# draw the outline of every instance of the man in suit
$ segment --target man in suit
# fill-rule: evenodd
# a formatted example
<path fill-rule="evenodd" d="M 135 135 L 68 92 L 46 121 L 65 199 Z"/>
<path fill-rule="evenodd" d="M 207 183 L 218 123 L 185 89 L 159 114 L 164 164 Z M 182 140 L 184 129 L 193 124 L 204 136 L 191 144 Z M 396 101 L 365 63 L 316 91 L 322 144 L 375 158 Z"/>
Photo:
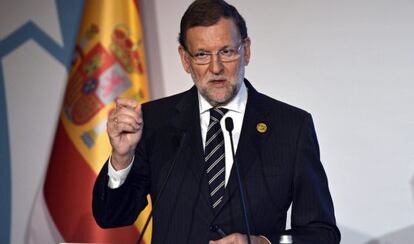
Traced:
<path fill-rule="evenodd" d="M 287 210 L 292 203 L 291 228 L 294 243 L 340 243 L 340 234 L 335 222 L 333 206 L 325 173 L 319 158 L 319 149 L 311 116 L 307 112 L 268 97 L 258 92 L 244 77 L 244 70 L 250 59 L 250 43 L 245 22 L 236 9 L 222 0 L 197 0 L 189 6 L 181 21 L 178 51 L 185 71 L 191 75 L 195 85 L 189 90 L 179 94 L 141 105 L 130 99 L 118 99 L 116 109 L 108 118 L 108 132 L 113 150 L 111 157 L 103 167 L 96 181 L 93 196 L 93 210 L 96 221 L 103 228 L 131 225 L 147 204 L 146 197 L 149 193 L 153 201 L 158 202 L 153 214 L 153 243 L 247 243 L 245 225 L 236 172 L 232 156 L 230 136 L 224 129 L 225 117 L 232 117 L 234 124 L 234 145 L 244 190 L 252 243 L 278 243 L 280 234 L 285 233 Z"/>

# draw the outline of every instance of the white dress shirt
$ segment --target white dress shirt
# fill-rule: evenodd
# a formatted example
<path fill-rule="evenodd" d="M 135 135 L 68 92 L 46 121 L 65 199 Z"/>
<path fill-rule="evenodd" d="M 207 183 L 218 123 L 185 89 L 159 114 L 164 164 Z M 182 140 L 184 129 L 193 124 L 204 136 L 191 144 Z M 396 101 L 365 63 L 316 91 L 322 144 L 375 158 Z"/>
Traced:
<path fill-rule="evenodd" d="M 233 133 L 232 131 L 235 153 L 236 151 L 240 136 L 248 95 L 247 88 L 243 82 L 237 94 L 226 106 L 222 107 L 228 109 L 228 111 L 220 121 L 224 136 L 225 152 L 225 184 L 227 185 L 233 163 L 230 138 L 229 134 L 225 128 L 225 118 L 232 117 L 234 125 Z M 205 147 L 205 140 L 210 118 L 210 114 L 209 109 L 213 107 L 203 98 L 199 92 L 198 94 L 199 102 L 200 120 L 203 148 Z M 108 186 L 113 189 L 118 187 L 123 184 L 132 166 L 132 162 L 127 168 L 118 171 L 114 169 L 111 163 L 111 159 L 109 159 L 108 170 L 109 181 L 108 182 Z"/>
<path fill-rule="evenodd" d="M 229 117 L 233 118 L 234 128 L 232 132 L 235 152 L 237 151 L 237 146 L 239 141 L 247 100 L 248 95 L 246 86 L 245 86 L 244 81 L 241 86 L 237 95 L 226 105 L 221 107 L 228 109 L 228 111 L 223 117 L 220 121 L 220 124 L 224 135 L 225 157 L 225 185 L 227 185 L 233 163 L 233 158 L 231 148 L 231 144 L 230 137 L 228 132 L 225 128 L 225 118 Z M 199 100 L 200 118 L 202 139 L 203 143 L 203 148 L 205 148 L 205 144 L 207 132 L 208 127 L 210 119 L 210 114 L 209 110 L 214 106 L 210 105 L 200 94 L 198 96 Z"/>

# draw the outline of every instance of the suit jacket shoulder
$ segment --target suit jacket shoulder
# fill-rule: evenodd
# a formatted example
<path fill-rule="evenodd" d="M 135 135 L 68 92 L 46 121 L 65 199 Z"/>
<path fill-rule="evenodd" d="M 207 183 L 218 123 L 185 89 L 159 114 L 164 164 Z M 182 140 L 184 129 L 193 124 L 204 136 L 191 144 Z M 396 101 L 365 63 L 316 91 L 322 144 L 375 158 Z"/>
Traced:
<path fill-rule="evenodd" d="M 144 126 L 152 128 L 156 128 L 164 124 L 168 124 L 172 116 L 176 114 L 177 110 L 177 106 L 180 107 L 187 105 L 184 103 L 196 102 L 199 100 L 194 99 L 194 95 L 198 94 L 197 93 L 196 88 L 192 86 L 192 88 L 184 92 L 166 97 L 151 101 L 143 104 L 142 107 L 143 113 L 143 117 L 145 121 L 149 121 L 152 123 Z M 185 101 L 182 100 L 185 99 Z"/>

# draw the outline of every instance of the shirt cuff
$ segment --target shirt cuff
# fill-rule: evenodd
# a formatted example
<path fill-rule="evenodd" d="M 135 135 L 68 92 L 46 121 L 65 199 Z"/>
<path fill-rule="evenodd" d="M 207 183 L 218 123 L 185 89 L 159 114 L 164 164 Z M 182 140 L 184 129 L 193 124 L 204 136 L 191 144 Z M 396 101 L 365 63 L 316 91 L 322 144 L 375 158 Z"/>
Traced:
<path fill-rule="evenodd" d="M 108 187 L 112 189 L 115 189 L 119 187 L 123 184 L 127 177 L 132 167 L 132 163 L 134 160 L 135 155 L 132 159 L 132 160 L 128 166 L 124 169 L 118 170 L 118 171 L 113 168 L 111 161 L 111 157 L 109 158 L 108 163 L 108 174 L 109 178 L 108 183 Z"/>

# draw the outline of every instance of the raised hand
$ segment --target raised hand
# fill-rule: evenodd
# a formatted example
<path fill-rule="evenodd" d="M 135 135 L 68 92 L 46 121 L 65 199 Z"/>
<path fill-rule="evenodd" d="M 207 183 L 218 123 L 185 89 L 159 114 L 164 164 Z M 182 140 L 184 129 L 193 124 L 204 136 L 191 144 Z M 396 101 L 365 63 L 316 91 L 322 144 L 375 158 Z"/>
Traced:
<path fill-rule="evenodd" d="M 109 116 L 107 124 L 107 130 L 112 148 L 112 153 L 111 162 L 113 167 L 117 170 L 119 170 L 127 167 L 133 158 L 135 149 L 142 136 L 143 125 L 143 121 L 141 107 L 142 106 L 132 99 L 119 98 L 116 102 L 116 108 Z"/>

